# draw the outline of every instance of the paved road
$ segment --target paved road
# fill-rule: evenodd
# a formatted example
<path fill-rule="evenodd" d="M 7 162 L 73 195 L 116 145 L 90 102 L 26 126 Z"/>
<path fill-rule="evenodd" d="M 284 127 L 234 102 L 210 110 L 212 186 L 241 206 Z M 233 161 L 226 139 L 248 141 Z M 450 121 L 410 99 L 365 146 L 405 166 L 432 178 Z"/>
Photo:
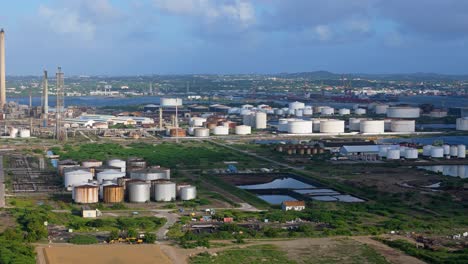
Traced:
<path fill-rule="evenodd" d="M 0 156 L 0 208 L 5 206 L 5 186 L 4 181 L 5 181 L 4 177 L 3 162 L 3 156 Z"/>
<path fill-rule="evenodd" d="M 157 213 L 153 216 L 159 217 L 163 217 L 167 219 L 166 223 L 158 230 L 156 235 L 158 240 L 164 240 L 166 239 L 166 235 L 170 227 L 176 223 L 179 219 L 180 216 L 178 214 L 169 212 L 165 210 L 153 210 Z"/>

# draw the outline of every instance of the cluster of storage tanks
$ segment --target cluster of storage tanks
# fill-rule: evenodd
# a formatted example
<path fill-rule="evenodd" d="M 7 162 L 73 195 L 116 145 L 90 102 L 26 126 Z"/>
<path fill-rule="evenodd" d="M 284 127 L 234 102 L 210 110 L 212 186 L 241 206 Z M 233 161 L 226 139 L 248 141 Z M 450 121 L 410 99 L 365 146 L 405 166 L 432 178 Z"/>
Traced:
<path fill-rule="evenodd" d="M 238 125 L 234 122 L 229 121 L 223 118 L 211 117 L 207 118 L 201 117 L 190 117 L 189 123 L 188 134 L 197 137 L 208 137 L 211 135 L 221 136 L 226 135 L 233 133 L 237 135 L 249 135 L 252 131 L 252 127 L 261 129 L 266 128 L 266 113 L 259 113 L 254 115 L 250 115 L 243 120 L 249 119 L 249 125 L 246 124 L 242 125 Z"/>
<path fill-rule="evenodd" d="M 388 160 L 398 160 L 402 158 L 408 159 L 410 160 L 414 159 L 418 159 L 418 150 L 419 149 L 402 146 L 396 145 L 381 145 L 383 146 L 379 146 L 379 154 L 378 152 L 379 157 L 384 158 Z"/>
<path fill-rule="evenodd" d="M 427 145 L 423 146 L 423 150 L 422 155 L 426 157 L 437 158 L 466 158 L 466 146 L 461 144 L 459 145 L 449 145 L 437 146 Z M 397 160 L 402 158 L 409 159 L 418 159 L 419 153 L 418 149 L 414 148 L 396 145 L 383 145 L 379 147 L 379 156 L 388 160 Z"/>
<path fill-rule="evenodd" d="M 31 132 L 29 129 L 23 128 L 19 129 L 14 127 L 9 127 L 8 130 L 8 134 L 10 138 L 14 138 L 18 137 L 23 138 L 28 138 L 31 136 Z"/>
<path fill-rule="evenodd" d="M 191 200 L 196 198 L 196 187 L 186 184 L 177 184 L 170 181 L 170 169 L 158 167 L 147 168 L 145 160 L 139 159 L 131 159 L 128 161 L 117 159 L 112 159 L 107 162 L 107 166 L 104 166 L 102 161 L 93 160 L 85 161 L 80 164 L 69 160 L 60 162 L 58 166 L 59 174 L 63 176 L 64 180 L 64 185 L 68 190 L 72 190 L 72 197 L 75 202 L 83 204 L 92 203 L 96 203 L 100 200 L 106 203 L 118 203 L 123 202 L 126 197 L 128 201 L 138 203 L 151 201 L 164 202 L 175 201 L 178 197 L 182 200 Z"/>
<path fill-rule="evenodd" d="M 435 158 L 466 158 L 466 146 L 462 144 L 456 145 L 448 145 L 446 144 L 441 146 L 437 146 L 427 145 L 423 146 L 423 156 Z"/>
<path fill-rule="evenodd" d="M 291 134 L 300 134 L 323 133 L 344 133 L 346 125 L 344 120 L 317 118 L 312 118 L 308 120 L 293 118 L 280 118 L 278 121 L 278 132 L 285 132 Z M 363 118 L 350 118 L 348 127 L 350 132 L 357 131 L 361 133 L 378 134 L 384 133 L 385 131 L 400 132 L 415 132 L 415 120 L 375 120 Z"/>

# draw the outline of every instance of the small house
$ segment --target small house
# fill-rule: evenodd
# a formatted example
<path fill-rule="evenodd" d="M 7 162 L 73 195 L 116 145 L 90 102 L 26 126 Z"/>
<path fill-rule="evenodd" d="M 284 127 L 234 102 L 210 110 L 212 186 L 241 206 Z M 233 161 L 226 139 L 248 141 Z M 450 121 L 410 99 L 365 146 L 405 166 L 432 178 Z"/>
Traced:
<path fill-rule="evenodd" d="M 296 211 L 300 211 L 304 210 L 306 206 L 304 201 L 283 201 L 282 204 L 282 210 L 285 211 L 293 210 Z"/>

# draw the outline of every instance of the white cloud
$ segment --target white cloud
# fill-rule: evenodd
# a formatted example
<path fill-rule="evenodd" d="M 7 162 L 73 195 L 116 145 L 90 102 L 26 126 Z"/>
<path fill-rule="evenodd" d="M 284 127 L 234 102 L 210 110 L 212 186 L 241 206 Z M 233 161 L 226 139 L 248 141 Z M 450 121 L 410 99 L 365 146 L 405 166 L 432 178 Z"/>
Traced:
<path fill-rule="evenodd" d="M 255 24 L 256 20 L 255 11 L 253 4 L 245 0 L 240 0 L 224 1 L 206 0 L 154 0 L 153 2 L 155 7 L 162 12 L 172 15 L 184 16 L 191 18 L 200 19 L 202 23 L 208 26 L 220 23 L 227 23 L 240 28 L 245 29 Z"/>
<path fill-rule="evenodd" d="M 319 25 L 315 27 L 314 26 L 313 32 L 314 32 L 317 39 L 321 41 L 327 41 L 331 39 L 332 37 L 332 33 L 329 27 L 325 25 Z"/>
<path fill-rule="evenodd" d="M 50 29 L 55 32 L 61 34 L 78 34 L 78 36 L 87 40 L 92 40 L 94 37 L 96 29 L 96 25 L 91 22 L 86 20 L 82 18 L 78 12 L 74 10 L 66 8 L 59 8 L 55 9 L 45 6 L 41 5 L 38 10 L 40 18 L 42 18 L 47 24 Z"/>

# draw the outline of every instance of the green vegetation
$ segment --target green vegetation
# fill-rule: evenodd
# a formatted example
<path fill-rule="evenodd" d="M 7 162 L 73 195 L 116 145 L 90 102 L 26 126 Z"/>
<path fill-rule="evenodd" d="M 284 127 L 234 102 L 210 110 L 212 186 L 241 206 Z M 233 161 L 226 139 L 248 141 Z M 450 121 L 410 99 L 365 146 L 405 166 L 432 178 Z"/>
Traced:
<path fill-rule="evenodd" d="M 153 244 L 155 243 L 157 238 L 155 234 L 151 233 L 145 233 L 144 238 L 144 242 L 149 244 Z"/>
<path fill-rule="evenodd" d="M 209 168 L 220 165 L 225 166 L 222 162 L 235 160 L 247 164 L 252 164 L 253 160 L 234 152 L 230 152 L 213 145 L 201 142 L 184 142 L 184 144 L 165 143 L 154 145 L 143 143 L 134 143 L 127 146 L 112 143 L 98 144 L 84 144 L 77 146 L 66 145 L 62 148 L 55 147 L 51 149 L 63 159 L 72 159 L 77 161 L 81 161 L 89 159 L 106 160 L 112 158 L 121 158 L 126 159 L 130 157 L 140 157 L 145 159 L 149 165 L 159 165 L 171 168 L 181 167 L 188 168 Z"/>
<path fill-rule="evenodd" d="M 258 245 L 254 246 L 250 246 L 245 248 L 239 248 L 231 249 L 221 252 L 216 255 L 212 255 L 208 253 L 202 253 L 190 259 L 190 264 L 197 264 L 216 263 L 220 264 L 243 263 L 265 263 L 292 264 L 297 262 L 289 260 L 284 252 L 281 251 L 276 247 L 272 245 Z"/>
<path fill-rule="evenodd" d="M 6 229 L 0 236 L 0 264 L 17 264 L 32 264 L 36 263 L 34 250 L 33 246 L 27 244 L 22 233 L 18 230 L 12 229 Z"/>
<path fill-rule="evenodd" d="M 88 244 L 97 244 L 98 242 L 97 238 L 93 236 L 83 235 L 74 235 L 69 241 L 70 243 L 75 244 L 83 245 Z"/>
<path fill-rule="evenodd" d="M 396 248 L 412 256 L 416 257 L 429 263 L 445 263 L 449 264 L 466 263 L 468 259 L 468 249 L 458 250 L 459 251 L 436 250 L 432 250 L 430 249 L 417 247 L 413 244 L 409 242 L 402 240 L 387 240 L 383 239 L 379 240 L 391 247 Z"/>
<path fill-rule="evenodd" d="M 166 220 L 165 218 L 149 217 L 120 217 L 112 218 L 86 219 L 81 218 L 77 217 L 72 217 L 68 223 L 66 223 L 67 227 L 74 229 L 74 230 L 83 232 L 90 231 L 98 229 L 102 231 L 123 230 L 133 230 L 150 231 L 154 231 L 158 229 L 164 224 Z"/>

